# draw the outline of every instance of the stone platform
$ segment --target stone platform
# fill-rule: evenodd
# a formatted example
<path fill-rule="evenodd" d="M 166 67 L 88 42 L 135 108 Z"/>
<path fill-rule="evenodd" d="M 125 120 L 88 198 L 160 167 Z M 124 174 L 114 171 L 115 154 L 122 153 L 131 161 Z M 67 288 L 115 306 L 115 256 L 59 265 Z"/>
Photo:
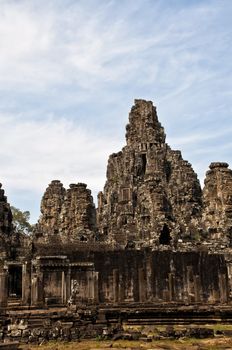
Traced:
<path fill-rule="evenodd" d="M 206 325 L 211 326 L 218 324 L 232 324 L 232 307 L 227 305 L 223 306 L 188 305 L 166 304 L 162 306 L 151 304 L 140 304 L 128 306 L 124 305 L 106 306 L 106 305 L 74 307 L 70 308 L 54 308 L 35 310 L 9 310 L 1 317 L 2 321 L 1 331 L 2 339 L 12 341 L 38 343 L 50 340 L 64 340 L 68 341 L 82 339 L 94 339 L 97 337 L 102 337 L 106 334 L 122 333 L 124 328 L 142 326 L 161 326 L 165 327 L 182 326 L 187 328 L 193 326 L 198 328 Z"/>

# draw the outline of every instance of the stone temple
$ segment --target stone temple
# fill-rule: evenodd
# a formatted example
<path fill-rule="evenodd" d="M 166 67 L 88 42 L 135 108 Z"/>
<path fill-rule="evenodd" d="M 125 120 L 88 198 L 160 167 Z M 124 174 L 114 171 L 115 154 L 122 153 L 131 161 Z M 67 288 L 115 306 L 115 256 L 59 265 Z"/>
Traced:
<path fill-rule="evenodd" d="M 0 308 L 6 312 L 14 307 L 44 309 L 51 306 L 62 307 L 73 305 L 89 305 L 108 310 L 113 307 L 119 313 L 125 306 L 138 311 L 139 307 L 146 311 L 146 304 L 150 307 L 166 307 L 172 305 L 201 305 L 207 308 L 218 305 L 227 307 L 231 304 L 232 274 L 232 172 L 227 163 L 217 161 L 210 164 L 202 190 L 199 180 L 190 163 L 183 159 L 180 150 L 172 150 L 165 140 L 165 132 L 158 119 L 156 109 L 151 101 L 136 100 L 129 114 L 129 122 L 126 128 L 126 145 L 117 153 L 110 155 L 107 167 L 106 181 L 103 191 L 98 194 L 98 205 L 96 209 L 89 189 L 84 183 L 71 184 L 67 190 L 59 180 L 53 180 L 46 189 L 41 202 L 41 215 L 31 237 L 24 236 L 16 231 L 12 221 L 10 206 L 2 188 L 0 188 Z"/>

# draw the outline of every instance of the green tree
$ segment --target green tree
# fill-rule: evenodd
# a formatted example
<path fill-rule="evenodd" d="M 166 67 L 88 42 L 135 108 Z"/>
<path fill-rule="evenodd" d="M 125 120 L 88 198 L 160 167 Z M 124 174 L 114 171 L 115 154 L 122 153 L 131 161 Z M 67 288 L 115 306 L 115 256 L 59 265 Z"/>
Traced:
<path fill-rule="evenodd" d="M 30 212 L 28 211 L 21 211 L 20 209 L 16 208 L 13 206 L 11 206 L 11 209 L 13 217 L 13 224 L 17 232 L 28 235 L 32 233 L 33 225 L 31 225 L 29 221 L 30 219 Z"/>

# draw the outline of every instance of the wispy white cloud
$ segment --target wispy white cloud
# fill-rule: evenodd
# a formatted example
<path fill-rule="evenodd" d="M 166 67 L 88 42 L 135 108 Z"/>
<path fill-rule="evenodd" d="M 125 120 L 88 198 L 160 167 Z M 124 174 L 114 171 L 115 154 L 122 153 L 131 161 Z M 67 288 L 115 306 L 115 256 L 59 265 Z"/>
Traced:
<path fill-rule="evenodd" d="M 24 190 L 28 193 L 37 193 L 41 196 L 47 185 L 53 179 L 60 179 L 66 187 L 71 183 L 86 182 L 92 190 L 94 195 L 103 187 L 105 179 L 105 174 L 102 170 L 106 165 L 109 152 L 116 152 L 121 146 L 117 140 L 110 138 L 102 137 L 90 130 L 85 130 L 81 127 L 64 119 L 49 118 L 46 122 L 42 121 L 23 121 L 19 122 L 13 117 L 8 117 L 0 116 L 1 120 L 0 124 L 1 130 L 7 130 L 7 133 L 2 133 L 1 138 L 0 157 L 1 161 L 0 178 L 6 189 L 9 188 L 11 193 Z"/>
<path fill-rule="evenodd" d="M 10 195 L 18 190 L 17 202 L 19 207 L 26 200 L 22 193 L 34 196 L 42 191 L 52 178 L 60 178 L 66 185 L 70 182 L 81 181 L 87 182 L 94 192 L 102 188 L 105 174 L 107 154 L 120 149 L 123 143 L 124 125 L 127 119 L 127 114 L 133 99 L 139 97 L 153 100 L 158 106 L 158 113 L 168 135 L 167 140 L 173 148 L 181 148 L 185 158 L 190 160 L 201 177 L 214 155 L 232 163 L 232 158 L 228 151 L 232 109 L 231 102 L 232 83 L 230 78 L 232 67 L 231 26 L 232 4 L 230 0 L 178 1 L 129 0 L 124 2 L 103 0 L 76 1 L 66 0 L 42 0 L 38 2 L 27 0 L 0 0 L 0 156 L 1 168 L 0 177 Z"/>
<path fill-rule="evenodd" d="M 200 142 L 206 142 L 218 139 L 218 140 L 230 136 L 232 132 L 232 125 L 231 127 L 226 129 L 221 130 L 215 129 L 217 130 L 211 130 L 211 132 L 210 133 L 206 133 L 202 131 L 194 133 L 194 130 L 191 134 L 177 137 L 173 137 L 169 138 L 170 145 L 171 144 L 181 148 L 187 145 L 193 146 L 195 143 L 195 145 L 199 143 Z M 221 147 L 225 146 L 221 144 L 220 147 Z"/>
<path fill-rule="evenodd" d="M 8 164 L 1 163 L 1 178 L 6 179 L 7 183 L 18 188 L 38 189 L 39 191 L 54 177 L 63 178 L 66 183 L 74 181 L 77 175 L 76 181 L 84 181 L 84 175 L 90 181 L 94 189 L 99 188 L 102 183 L 102 167 L 105 166 L 109 152 L 114 152 L 122 146 L 116 139 L 100 137 L 92 131 L 85 130 L 64 119 L 55 120 L 53 117 L 45 122 L 37 121 L 18 122 L 13 118 L 10 120 L 1 121 L 1 127 L 9 132 L 1 134 L 1 142 L 0 157 Z M 107 143 L 108 149 L 104 148 Z"/>
<path fill-rule="evenodd" d="M 40 6 L 28 1 L 14 2 L 3 1 L 0 17 L 0 41 L 1 53 L 0 66 L 2 78 L 11 86 L 15 83 L 22 84 L 25 88 L 35 84 L 35 87 L 44 87 L 56 84 L 66 84 L 71 81 L 91 90 L 91 83 L 95 85 L 109 81 L 123 82 L 139 77 L 139 71 L 143 65 L 147 66 L 146 77 L 148 79 L 156 66 L 167 65 L 168 69 L 159 69 L 159 77 L 164 83 L 171 80 L 176 80 L 175 74 L 186 74 L 189 66 L 196 64 L 205 57 L 204 52 L 196 51 L 197 47 L 205 44 L 206 36 L 199 38 L 198 34 L 211 20 L 204 20 L 207 15 L 212 21 L 219 6 L 200 6 L 166 12 L 164 8 L 153 3 L 151 7 L 151 14 L 157 15 L 150 28 L 146 26 L 146 19 L 142 17 L 149 14 L 149 5 L 142 10 L 142 1 L 137 1 L 136 5 L 131 6 L 131 2 L 121 7 L 120 12 L 115 2 L 103 2 L 102 6 L 97 2 L 93 1 L 94 13 L 90 9 L 89 5 L 79 2 L 66 7 L 56 6 L 54 1 L 47 5 L 42 1 Z M 188 71 L 188 77 L 194 74 Z M 117 9 L 117 16 L 113 15 Z M 140 17 L 138 11 L 142 11 Z M 144 24 L 139 26 L 140 21 Z M 163 15 L 159 16 L 161 10 Z M 152 20 L 150 15 L 148 21 Z"/>

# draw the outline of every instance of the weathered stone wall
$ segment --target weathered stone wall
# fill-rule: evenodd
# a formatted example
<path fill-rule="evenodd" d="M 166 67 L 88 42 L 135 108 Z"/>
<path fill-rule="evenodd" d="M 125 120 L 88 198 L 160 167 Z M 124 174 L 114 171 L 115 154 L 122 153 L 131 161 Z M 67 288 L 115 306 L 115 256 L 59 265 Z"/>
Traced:
<path fill-rule="evenodd" d="M 41 242 L 47 242 L 52 240 L 57 242 L 78 241 L 87 241 L 90 239 L 94 240 L 96 233 L 96 213 L 91 192 L 87 187 L 86 184 L 81 183 L 75 184 L 71 184 L 69 189 L 66 190 L 58 180 L 54 180 L 48 187 L 42 199 L 41 206 L 41 216 L 35 230 L 35 237 Z"/>
<path fill-rule="evenodd" d="M 202 206 L 202 191 L 196 173 L 194 172 L 190 163 L 182 159 L 180 151 L 174 151 L 168 147 L 168 149 L 166 160 L 167 193 L 168 193 L 169 204 L 172 210 L 173 226 L 174 232 L 176 232 L 174 239 L 183 237 L 188 240 L 193 240 L 199 237 L 200 227 L 200 221 Z"/>
<path fill-rule="evenodd" d="M 62 183 L 58 180 L 53 180 L 46 190 L 43 196 L 41 203 L 41 216 L 39 220 L 37 230 L 36 228 L 37 234 L 44 235 L 42 236 L 58 234 L 60 226 L 60 215 L 62 206 L 64 202 L 66 191 Z"/>
<path fill-rule="evenodd" d="M 191 164 L 183 159 L 180 151 L 172 150 L 165 142 L 165 132 L 158 119 L 156 110 L 151 101 L 135 100 L 135 104 L 132 108 L 129 117 L 129 123 L 126 128 L 126 145 L 121 151 L 110 156 L 107 168 L 107 180 L 103 191 L 98 194 L 97 224 L 96 213 L 91 193 L 84 184 L 71 184 L 67 191 L 57 179 L 51 182 L 44 195 L 41 204 L 41 217 L 35 231 L 35 236 L 42 242 L 58 242 L 76 241 L 89 242 L 97 239 L 112 246 L 116 249 L 149 247 L 156 247 L 160 244 L 172 245 L 175 249 L 180 241 L 189 242 L 203 241 L 211 239 L 211 243 L 222 243 L 227 246 L 231 244 L 232 236 L 232 172 L 226 163 L 212 163 L 206 177 L 203 194 L 196 174 L 193 170 Z"/>
<path fill-rule="evenodd" d="M 219 240 L 228 244 L 231 245 L 232 241 L 232 170 L 228 168 L 228 164 L 220 162 L 210 163 L 210 170 L 206 172 L 205 185 L 203 191 L 203 211 L 202 220 L 204 229 L 207 235 L 207 239 L 214 241 L 215 240 Z"/>
<path fill-rule="evenodd" d="M 0 254 L 7 255 L 10 253 L 10 237 L 13 231 L 12 219 L 12 215 L 9 203 L 7 202 L 7 198 L 3 189 L 2 188 L 2 184 L 0 184 Z"/>
<path fill-rule="evenodd" d="M 45 303 L 46 299 L 50 299 L 46 302 L 67 303 L 71 295 L 74 303 L 111 304 L 125 303 L 129 304 L 138 303 L 161 303 L 166 302 L 191 303 L 227 303 L 229 299 L 229 293 L 227 267 L 223 255 L 210 254 L 201 252 L 192 252 L 152 251 L 147 249 L 142 251 L 130 250 L 125 250 L 110 252 L 96 252 L 92 253 L 78 252 L 78 256 L 57 256 L 37 257 L 35 279 L 39 276 L 42 284 L 37 284 L 38 291 L 34 294 L 40 296 L 40 300 L 34 300 L 34 305 Z M 75 295 L 72 296 L 72 289 L 75 285 Z"/>
<path fill-rule="evenodd" d="M 131 250 L 104 254 L 104 258 L 99 254 L 95 252 L 95 270 L 99 272 L 99 301 L 105 303 L 116 303 L 124 302 L 128 303 L 141 302 L 172 302 L 193 303 L 198 302 L 205 303 L 215 303 L 220 302 L 225 304 L 228 300 L 228 281 L 226 265 L 223 256 L 197 252 L 185 253 L 166 251 L 135 251 Z"/>
<path fill-rule="evenodd" d="M 2 188 L 2 184 L 0 184 L 0 233 L 9 236 L 12 231 L 12 214 L 10 208 L 10 206 L 7 201 L 7 198 L 3 189 Z"/>
<path fill-rule="evenodd" d="M 76 288 L 75 301 L 82 303 L 107 303 L 111 304 L 124 303 L 162 303 L 166 302 L 189 303 L 227 303 L 229 299 L 228 295 L 231 284 L 231 252 L 232 230 L 232 172 L 226 163 L 212 163 L 206 177 L 203 196 L 197 176 L 188 162 L 182 159 L 181 152 L 172 150 L 165 142 L 165 133 L 157 117 L 156 109 L 150 101 L 136 100 L 129 116 L 126 137 L 127 144 L 120 153 L 110 155 L 107 170 L 107 179 L 104 189 L 98 196 L 97 224 L 96 211 L 90 191 L 84 183 L 73 184 L 66 190 L 59 180 L 54 180 L 47 188 L 41 203 L 41 216 L 34 232 L 33 242 L 19 245 L 12 226 L 12 217 L 9 205 L 0 185 L 0 248 L 2 272 L 0 280 L 0 304 L 5 305 L 7 297 L 7 281 L 19 271 L 23 287 L 17 295 L 25 303 L 40 307 L 52 300 L 59 304 L 67 303 L 72 292 Z M 223 259 L 227 255 L 227 262 Z"/>
<path fill-rule="evenodd" d="M 121 305 L 117 307 L 110 308 L 87 306 L 69 309 L 65 308 L 57 309 L 43 310 L 43 313 L 33 310 L 22 312 L 12 311 L 0 318 L 0 341 L 6 342 L 1 346 L 7 349 L 17 349 L 16 343 L 10 345 L 9 341 L 18 341 L 26 344 L 31 343 L 43 345 L 49 340 L 58 341 L 78 341 L 83 339 L 116 340 L 122 339 L 127 340 L 139 340 L 141 343 L 168 338 L 170 339 L 197 338 L 201 339 L 206 338 L 218 337 L 219 333 L 216 329 L 215 324 L 221 324 L 220 336 L 231 336 L 231 331 L 227 329 L 230 322 L 231 324 L 231 311 L 229 308 L 214 306 L 208 308 L 202 305 L 200 309 L 190 305 L 178 307 L 178 304 L 170 305 L 166 307 L 155 305 L 147 305 L 141 304 L 133 308 Z M 181 319 L 181 329 L 178 327 Z M 141 327 L 140 331 L 138 328 L 139 324 Z M 137 330 L 132 326 L 136 326 Z"/>
<path fill-rule="evenodd" d="M 122 246 L 133 240 L 144 246 L 157 245 L 162 238 L 161 233 L 165 242 L 173 241 L 184 236 L 190 236 L 190 231 L 197 231 L 201 208 L 201 189 L 197 176 L 188 162 L 183 160 L 180 151 L 172 151 L 165 141 L 164 130 L 158 120 L 156 110 L 151 101 L 135 100 L 135 104 L 132 108 L 129 117 L 129 123 L 126 128 L 126 135 L 127 145 L 118 154 L 112 154 L 109 158 L 107 170 L 107 180 L 103 192 L 98 195 L 98 224 L 102 239 L 117 243 Z"/>
<path fill-rule="evenodd" d="M 94 239 L 96 231 L 96 216 L 95 207 L 93 203 L 93 199 L 91 195 L 91 191 L 87 188 L 86 184 L 80 183 L 78 184 L 71 184 L 69 189 L 66 192 L 64 203 L 63 202 L 60 218 L 60 230 L 62 237 L 64 240 L 68 238 L 71 239 L 76 239 L 78 238 L 82 241 L 87 241 L 92 238 Z"/>
<path fill-rule="evenodd" d="M 17 342 L 28 344 L 28 343 L 44 345 L 48 340 L 57 341 L 79 341 L 83 339 L 96 339 L 117 341 L 121 339 L 139 341 L 141 347 L 147 348 L 147 344 L 142 346 L 144 342 L 149 342 L 166 338 L 173 339 L 194 338 L 200 339 L 218 337 L 219 333 L 214 324 L 220 324 L 220 336 L 231 337 L 231 332 L 228 328 L 228 324 L 231 323 L 231 309 L 218 306 L 204 307 L 198 308 L 194 306 L 186 306 L 170 305 L 166 307 L 155 305 L 145 305 L 141 304 L 134 308 L 130 308 L 123 306 L 111 308 L 87 307 L 81 307 L 69 309 L 64 308 L 60 309 L 47 310 L 39 313 L 35 310 L 30 310 L 30 313 L 26 312 L 9 311 L 11 312 L 0 319 L 0 341 L 4 341 L 3 348 L 8 349 L 18 349 Z M 181 329 L 179 326 L 181 319 Z M 9 341 L 14 341 L 14 343 L 9 343 Z M 107 349 L 112 345 L 110 344 Z"/>

